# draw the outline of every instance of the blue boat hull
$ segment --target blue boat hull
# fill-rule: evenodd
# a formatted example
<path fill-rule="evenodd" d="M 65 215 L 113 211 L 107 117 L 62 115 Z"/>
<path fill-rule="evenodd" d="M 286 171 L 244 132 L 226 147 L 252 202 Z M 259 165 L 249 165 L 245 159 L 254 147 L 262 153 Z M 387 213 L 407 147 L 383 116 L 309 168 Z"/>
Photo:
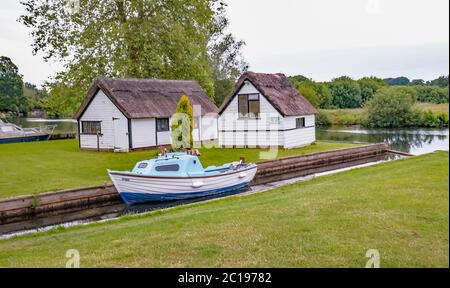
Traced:
<path fill-rule="evenodd" d="M 160 201 L 183 200 L 193 198 L 197 198 L 231 192 L 245 188 L 250 186 L 248 182 L 246 183 L 242 183 L 238 185 L 231 186 L 213 190 L 199 192 L 179 193 L 160 193 L 156 194 L 144 193 L 136 193 L 120 192 L 119 194 L 123 201 L 127 204 L 133 204 L 154 201 Z"/>
<path fill-rule="evenodd" d="M 16 143 L 25 142 L 26 142 L 45 141 L 49 139 L 50 135 L 39 135 L 35 136 L 31 136 L 19 137 L 3 138 L 0 138 L 0 144 Z"/>

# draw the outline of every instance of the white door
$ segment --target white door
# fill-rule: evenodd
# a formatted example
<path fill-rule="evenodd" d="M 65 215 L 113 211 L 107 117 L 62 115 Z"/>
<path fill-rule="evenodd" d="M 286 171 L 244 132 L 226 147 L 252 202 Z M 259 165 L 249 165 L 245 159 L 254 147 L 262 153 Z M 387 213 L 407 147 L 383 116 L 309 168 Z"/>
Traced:
<path fill-rule="evenodd" d="M 114 144 L 114 149 L 127 150 L 129 149 L 128 142 L 128 119 L 122 115 L 120 115 L 114 114 L 113 118 L 113 122 Z"/>

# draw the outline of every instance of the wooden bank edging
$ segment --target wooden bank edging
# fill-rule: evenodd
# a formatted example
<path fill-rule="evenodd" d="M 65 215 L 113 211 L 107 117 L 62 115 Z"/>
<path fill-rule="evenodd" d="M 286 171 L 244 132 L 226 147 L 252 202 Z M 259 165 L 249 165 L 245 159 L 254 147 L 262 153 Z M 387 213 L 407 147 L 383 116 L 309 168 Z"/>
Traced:
<path fill-rule="evenodd" d="M 253 182 L 250 184 L 255 185 L 328 171 L 349 166 L 356 161 L 368 159 L 388 153 L 388 146 L 383 143 L 316 153 L 265 161 L 258 163 L 258 171 Z M 71 209 L 77 207 L 91 206 L 96 203 L 119 202 L 120 198 L 114 186 L 110 185 L 100 186 L 45 193 L 33 196 L 22 196 L 4 200 L 0 200 L 0 224 L 11 221 L 16 218 L 21 219 L 25 216 L 37 216 L 52 212 L 59 210 Z"/>

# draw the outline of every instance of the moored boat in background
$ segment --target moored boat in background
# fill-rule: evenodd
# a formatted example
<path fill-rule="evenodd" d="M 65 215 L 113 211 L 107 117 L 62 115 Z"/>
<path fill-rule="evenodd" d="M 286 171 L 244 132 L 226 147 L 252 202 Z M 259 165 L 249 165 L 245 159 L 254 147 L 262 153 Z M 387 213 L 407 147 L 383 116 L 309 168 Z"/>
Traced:
<path fill-rule="evenodd" d="M 52 125 L 42 126 L 30 128 L 23 128 L 15 124 L 6 122 L 0 119 L 0 144 L 13 143 L 21 142 L 44 141 L 48 140 L 51 136 L 56 125 Z"/>
<path fill-rule="evenodd" d="M 155 159 L 145 160 L 137 163 L 132 171 L 114 171 L 108 170 L 108 174 L 124 202 L 128 204 L 150 201 L 176 200 L 200 197 L 229 192 L 247 187 L 253 179 L 257 170 L 257 165 L 252 163 L 235 162 L 225 164 L 221 166 L 210 166 L 204 169 L 198 157 L 184 153 L 168 153 Z"/>

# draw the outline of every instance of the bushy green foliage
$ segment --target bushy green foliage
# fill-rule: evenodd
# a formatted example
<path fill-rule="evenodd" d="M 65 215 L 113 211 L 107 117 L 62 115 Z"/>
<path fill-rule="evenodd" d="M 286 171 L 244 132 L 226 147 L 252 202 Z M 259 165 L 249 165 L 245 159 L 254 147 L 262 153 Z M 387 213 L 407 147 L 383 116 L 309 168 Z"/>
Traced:
<path fill-rule="evenodd" d="M 410 84 L 410 80 L 406 77 L 402 76 L 400 77 L 392 78 L 388 78 L 384 79 L 384 80 L 387 85 L 394 86 L 398 85 L 401 86 L 405 86 Z"/>
<path fill-rule="evenodd" d="M 357 108 L 361 107 L 362 103 L 362 99 L 361 90 L 359 84 L 348 76 L 343 76 L 338 78 L 333 79 L 328 85 L 332 95 L 333 99 L 333 105 L 338 108 Z"/>
<path fill-rule="evenodd" d="M 430 110 L 422 111 L 420 119 L 419 118 L 420 124 L 419 122 L 420 127 L 433 128 L 441 128 L 448 127 L 449 122 L 449 118 L 447 113 L 434 113 Z"/>
<path fill-rule="evenodd" d="M 326 84 L 318 82 L 316 82 L 301 75 L 292 76 L 288 77 L 291 83 L 299 92 L 302 95 L 309 100 L 310 103 L 317 108 L 327 109 L 332 107 L 332 97 L 331 93 Z"/>
<path fill-rule="evenodd" d="M 316 115 L 315 120 L 315 122 L 318 127 L 327 127 L 331 126 L 331 122 L 326 113 L 325 113 L 321 111 Z"/>
<path fill-rule="evenodd" d="M 216 80 L 214 84 L 214 101 L 216 105 L 220 107 L 226 97 L 232 92 L 235 82 L 234 80 L 230 80 L 226 79 L 224 80 Z"/>
<path fill-rule="evenodd" d="M 421 102 L 427 102 L 439 104 L 444 103 L 448 103 L 449 101 L 449 92 L 448 87 L 430 86 L 415 86 L 413 87 L 416 91 L 417 95 L 417 100 Z"/>
<path fill-rule="evenodd" d="M 305 97 L 314 107 L 318 108 L 320 105 L 320 101 L 319 96 L 316 92 L 313 86 L 314 85 L 312 81 L 305 81 L 300 83 L 298 87 L 299 93 Z"/>
<path fill-rule="evenodd" d="M 48 96 L 43 101 L 43 105 L 46 111 L 48 116 L 53 117 L 72 116 L 84 97 L 86 92 L 81 90 L 65 84 L 61 82 L 55 82 L 50 84 L 49 85 L 49 92 Z"/>
<path fill-rule="evenodd" d="M 381 88 L 387 85 L 385 83 L 382 79 L 375 77 L 371 76 L 373 77 L 364 77 L 360 79 L 357 81 L 360 87 L 361 91 L 362 104 L 363 103 L 364 103 L 371 99 L 376 92 Z"/>
<path fill-rule="evenodd" d="M 436 79 L 432 80 L 430 83 L 430 85 L 433 85 L 441 87 L 447 87 L 448 89 L 449 83 L 449 77 L 448 75 L 446 76 L 441 76 Z"/>
<path fill-rule="evenodd" d="M 98 0 L 78 1 L 79 9 L 70 10 L 67 0 L 41 1 L 25 0 L 21 2 L 26 12 L 20 17 L 20 21 L 31 30 L 33 53 L 42 53 L 44 58 L 62 62 L 66 68 L 55 77 L 56 86 L 49 87 L 67 87 L 76 93 L 63 92 L 66 97 L 74 97 L 62 102 L 58 93 L 50 93 L 50 101 L 67 107 L 57 107 L 51 113 L 59 114 L 63 111 L 69 111 L 70 116 L 80 104 L 80 95 L 84 95 L 95 77 L 121 77 L 197 80 L 207 94 L 214 100 L 214 80 L 219 79 L 227 79 L 238 73 L 247 67 L 240 54 L 240 50 L 244 43 L 235 40 L 232 34 L 227 34 L 228 21 L 224 1 L 208 0 L 186 1 L 182 0 L 164 1 L 144 1 L 140 0 L 120 1 L 104 1 Z M 47 108 L 54 109 L 55 105 Z"/>
<path fill-rule="evenodd" d="M 391 128 L 406 127 L 412 127 L 418 125 L 417 120 L 420 119 L 420 112 L 413 107 L 416 101 L 416 95 L 414 90 L 408 87 L 398 87 L 389 87 L 381 88 L 367 104 L 366 106 L 367 110 L 367 117 L 364 122 L 365 125 L 369 127 Z"/>
<path fill-rule="evenodd" d="M 172 117 L 171 121 L 172 143 L 172 147 L 175 149 L 187 148 L 188 149 L 193 147 L 193 138 L 192 133 L 194 125 L 193 110 L 188 97 L 184 95 L 180 99 L 177 106 L 176 113 Z"/>
<path fill-rule="evenodd" d="M 10 58 L 1 55 L 0 60 L 0 111 L 8 112 L 12 112 L 16 114 L 19 114 L 27 111 L 28 107 L 27 98 L 23 94 L 23 85 L 22 75 L 20 75 L 17 66 L 12 62 Z"/>

